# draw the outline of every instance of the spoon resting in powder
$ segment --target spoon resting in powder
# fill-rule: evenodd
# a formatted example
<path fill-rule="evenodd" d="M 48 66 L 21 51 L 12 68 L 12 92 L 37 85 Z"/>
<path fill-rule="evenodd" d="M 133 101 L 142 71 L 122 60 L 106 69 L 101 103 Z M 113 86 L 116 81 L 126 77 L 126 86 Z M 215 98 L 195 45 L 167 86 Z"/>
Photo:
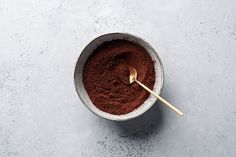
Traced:
<path fill-rule="evenodd" d="M 150 93 L 152 94 L 167 106 L 174 111 L 180 115 L 183 116 L 184 114 L 179 110 L 163 98 L 154 92 L 146 86 L 137 80 L 137 70 L 134 68 L 130 66 L 126 65 L 126 68 L 128 68 L 127 70 L 129 70 L 129 74 L 128 75 L 126 70 L 126 72 L 124 76 L 123 75 L 121 79 L 124 83 L 128 84 L 132 84 L 134 82 L 138 83 L 138 84 Z M 129 77 L 126 77 L 127 76 Z"/>

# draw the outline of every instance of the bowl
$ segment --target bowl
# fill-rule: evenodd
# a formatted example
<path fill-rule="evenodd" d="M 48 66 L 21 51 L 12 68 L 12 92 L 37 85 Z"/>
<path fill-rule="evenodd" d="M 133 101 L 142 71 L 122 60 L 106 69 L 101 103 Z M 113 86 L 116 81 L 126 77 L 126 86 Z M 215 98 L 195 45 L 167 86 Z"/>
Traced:
<path fill-rule="evenodd" d="M 141 115 L 147 111 L 156 101 L 157 99 L 155 96 L 151 95 L 148 97 L 146 101 L 133 111 L 126 114 L 120 115 L 116 115 L 105 112 L 99 109 L 93 104 L 88 95 L 83 83 L 83 72 L 85 64 L 90 55 L 94 52 L 95 49 L 103 43 L 109 41 L 119 39 L 121 39 L 133 42 L 143 47 L 149 54 L 154 62 L 155 76 L 155 81 L 154 85 L 153 90 L 155 93 L 160 94 L 162 90 L 164 81 L 164 71 L 162 63 L 160 58 L 158 54 L 149 43 L 145 41 L 139 37 L 126 33 L 108 33 L 110 34 L 105 34 L 98 37 L 93 40 L 84 48 L 79 57 L 76 64 L 74 72 L 74 82 L 76 90 L 80 99 L 84 106 L 86 106 L 90 111 L 99 116 L 106 119 L 110 120 L 119 121 L 123 121 L 127 120 L 132 119 Z"/>

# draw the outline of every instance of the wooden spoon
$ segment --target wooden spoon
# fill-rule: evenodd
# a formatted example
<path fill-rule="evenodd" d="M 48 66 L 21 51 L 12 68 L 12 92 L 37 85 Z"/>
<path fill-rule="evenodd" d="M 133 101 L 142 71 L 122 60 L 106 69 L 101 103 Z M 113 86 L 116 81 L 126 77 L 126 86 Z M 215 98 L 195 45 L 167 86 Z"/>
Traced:
<path fill-rule="evenodd" d="M 155 96 L 166 105 L 171 109 L 180 115 L 183 116 L 184 114 L 179 110 L 167 101 L 157 94 L 143 84 L 137 80 L 137 70 L 134 68 L 130 66 L 128 66 L 129 68 L 130 73 L 129 78 L 129 82 L 127 82 L 123 80 L 123 82 L 125 82 L 127 84 L 132 84 L 134 82 L 138 83 L 139 85 L 149 92 Z"/>

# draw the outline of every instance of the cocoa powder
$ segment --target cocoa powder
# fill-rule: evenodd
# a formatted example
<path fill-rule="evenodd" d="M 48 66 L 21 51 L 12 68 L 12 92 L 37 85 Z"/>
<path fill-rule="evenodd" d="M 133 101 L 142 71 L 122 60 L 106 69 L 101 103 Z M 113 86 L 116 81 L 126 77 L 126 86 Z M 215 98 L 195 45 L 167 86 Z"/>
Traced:
<path fill-rule="evenodd" d="M 129 71 L 126 65 L 129 65 L 137 69 L 138 75 L 138 80 L 147 86 L 151 89 L 153 88 L 155 80 L 155 76 L 154 63 L 149 55 L 144 48 L 132 42 L 124 40 L 115 40 L 103 43 L 102 45 L 97 48 L 89 58 L 86 63 L 83 74 L 83 82 L 86 90 L 91 100 L 96 107 L 105 112 L 118 115 L 129 113 L 141 105 L 148 97 L 149 93 L 146 91 L 136 83 L 128 84 L 124 83 L 124 80 L 128 80 L 129 75 Z"/>

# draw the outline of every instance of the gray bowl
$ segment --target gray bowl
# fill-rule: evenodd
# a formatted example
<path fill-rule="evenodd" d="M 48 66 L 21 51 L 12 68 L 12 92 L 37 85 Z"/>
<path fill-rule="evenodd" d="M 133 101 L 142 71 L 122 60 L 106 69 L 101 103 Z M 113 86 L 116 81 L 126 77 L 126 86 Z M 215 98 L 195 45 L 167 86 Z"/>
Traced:
<path fill-rule="evenodd" d="M 119 121 L 123 121 L 127 120 L 132 119 L 141 115 L 145 112 L 154 104 L 157 99 L 155 96 L 151 95 L 149 97 L 141 106 L 129 113 L 122 115 L 115 115 L 102 111 L 95 106 L 90 99 L 87 93 L 83 83 L 83 72 L 84 66 L 86 62 L 89 57 L 94 51 L 98 46 L 105 42 L 117 39 L 122 39 L 130 41 L 135 43 L 141 46 L 146 49 L 146 50 L 149 54 L 154 62 L 154 65 L 156 81 L 155 80 L 153 91 L 160 95 L 161 92 L 163 87 L 164 77 L 164 72 L 162 63 L 160 58 L 158 54 L 151 46 L 151 45 L 139 37 L 130 34 L 124 33 L 112 33 L 108 34 L 105 34 L 98 37 L 93 40 L 84 48 L 79 57 L 76 64 L 74 74 L 74 81 L 75 87 L 81 101 L 90 111 L 99 116 L 109 120 Z"/>

